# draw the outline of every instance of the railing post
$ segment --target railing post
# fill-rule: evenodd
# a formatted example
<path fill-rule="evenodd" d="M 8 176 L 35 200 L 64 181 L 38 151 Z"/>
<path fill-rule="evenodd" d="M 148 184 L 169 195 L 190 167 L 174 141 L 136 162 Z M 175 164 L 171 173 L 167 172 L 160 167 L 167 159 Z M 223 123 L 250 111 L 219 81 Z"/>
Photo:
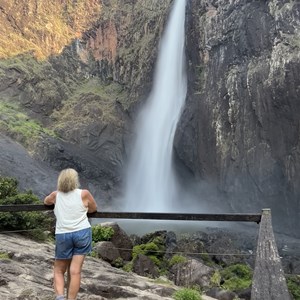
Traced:
<path fill-rule="evenodd" d="M 271 211 L 270 209 L 262 209 L 262 216 L 259 231 L 256 254 L 255 266 L 252 284 L 251 296 L 251 300 L 290 300 L 291 298 L 287 286 L 280 258 L 279 256 L 272 226 Z"/>

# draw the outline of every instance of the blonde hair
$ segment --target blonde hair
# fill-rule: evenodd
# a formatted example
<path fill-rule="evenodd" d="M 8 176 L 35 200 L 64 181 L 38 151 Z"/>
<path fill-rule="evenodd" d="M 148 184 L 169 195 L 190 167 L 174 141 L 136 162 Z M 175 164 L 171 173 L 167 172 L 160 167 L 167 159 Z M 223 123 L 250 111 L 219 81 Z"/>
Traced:
<path fill-rule="evenodd" d="M 71 168 L 67 168 L 69 169 L 65 169 L 60 172 L 57 183 L 57 190 L 65 193 L 69 192 L 79 187 L 80 186 L 79 179 L 77 171 Z"/>

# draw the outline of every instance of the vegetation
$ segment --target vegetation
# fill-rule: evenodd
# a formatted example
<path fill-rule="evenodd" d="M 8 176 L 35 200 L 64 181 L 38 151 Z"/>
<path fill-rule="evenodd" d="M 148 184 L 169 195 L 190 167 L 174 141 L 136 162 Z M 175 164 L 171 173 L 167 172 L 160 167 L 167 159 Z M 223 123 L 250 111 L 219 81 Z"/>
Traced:
<path fill-rule="evenodd" d="M 11 231 L 17 230 L 30 237 L 36 240 L 44 240 L 49 237 L 44 234 L 45 231 L 51 231 L 51 227 L 55 219 L 46 212 L 6 212 L 0 214 L 0 230 Z M 34 195 L 30 190 L 24 193 L 19 193 L 18 188 L 18 183 L 16 179 L 8 177 L 0 177 L 0 205 L 28 204 L 37 204 L 41 203 L 38 197 Z"/>
<path fill-rule="evenodd" d="M 169 267 L 171 267 L 175 265 L 180 263 L 184 263 L 187 262 L 187 258 L 181 255 L 175 254 L 169 261 Z"/>
<path fill-rule="evenodd" d="M 58 1 L 60 0 L 50 1 L 40 0 L 38 6 L 32 4 L 29 0 L 27 4 L 18 5 L 8 2 L 3 6 L 4 12 L 8 14 L 8 18 L 2 18 L 1 27 L 7 38 L 1 40 L 0 45 L 0 58 L 5 58 L 18 55 L 22 53 L 30 52 L 40 59 L 44 59 L 50 55 L 60 53 L 64 46 L 68 45 L 72 40 L 81 36 L 81 33 L 91 27 L 94 22 L 98 19 L 101 7 L 98 1 L 79 0 L 75 1 Z M 15 20 L 13 25 L 10 20 Z M 26 28 L 21 24 L 26 24 Z"/>
<path fill-rule="evenodd" d="M 288 276 L 287 277 L 287 284 L 289 292 L 291 293 L 294 299 L 295 300 L 300 300 L 300 275 L 290 275 Z"/>
<path fill-rule="evenodd" d="M 17 140 L 26 146 L 29 146 L 39 139 L 41 135 L 55 136 L 54 132 L 45 128 L 35 120 L 31 119 L 24 113 L 20 112 L 20 108 L 16 104 L 3 102 L 0 102 L 0 112 L 2 117 L 0 121 L 0 129 L 8 133 L 12 136 Z"/>
<path fill-rule="evenodd" d="M 123 270 L 127 272 L 132 272 L 133 268 L 133 261 L 131 261 L 127 263 L 123 266 Z"/>
<path fill-rule="evenodd" d="M 114 229 L 111 227 L 101 226 L 101 224 L 97 224 L 92 226 L 92 241 L 95 243 L 101 241 L 109 241 L 112 237 L 114 234 Z"/>
<path fill-rule="evenodd" d="M 153 240 L 147 243 L 134 246 L 132 254 L 133 260 L 140 254 L 146 255 L 147 256 L 154 262 L 156 266 L 161 267 L 162 267 L 163 257 L 165 253 L 165 246 L 161 237 L 155 237 Z"/>
<path fill-rule="evenodd" d="M 177 291 L 173 294 L 173 298 L 176 300 L 202 300 L 202 298 L 200 292 L 194 289 L 188 288 L 184 288 Z"/>
<path fill-rule="evenodd" d="M 5 260 L 10 259 L 10 258 L 9 254 L 4 252 L 0 252 L 0 260 Z"/>
<path fill-rule="evenodd" d="M 220 271 L 221 282 L 223 282 L 221 285 L 222 288 L 232 291 L 239 291 L 247 288 L 250 287 L 252 280 L 252 272 L 251 268 L 247 265 L 243 264 L 236 264 L 227 267 L 221 270 Z"/>
<path fill-rule="evenodd" d="M 120 103 L 122 99 L 128 98 L 127 93 L 123 86 L 119 84 L 111 82 L 106 84 L 98 79 L 93 78 L 91 79 L 87 79 L 80 84 L 78 84 L 76 89 L 72 91 L 72 95 L 63 102 L 63 107 L 58 111 L 54 111 L 51 117 L 56 121 L 55 124 L 54 130 L 59 131 L 61 128 L 62 130 L 70 124 L 70 127 L 73 127 L 75 123 L 86 125 L 93 123 L 97 120 L 104 123 L 122 125 L 119 118 L 116 117 L 116 101 L 117 99 Z"/>

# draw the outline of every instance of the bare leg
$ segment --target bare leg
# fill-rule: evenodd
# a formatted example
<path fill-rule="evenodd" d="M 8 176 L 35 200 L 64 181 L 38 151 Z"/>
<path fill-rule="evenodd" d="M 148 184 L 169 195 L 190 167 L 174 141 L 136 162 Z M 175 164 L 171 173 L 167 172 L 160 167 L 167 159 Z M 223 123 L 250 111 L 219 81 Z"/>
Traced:
<path fill-rule="evenodd" d="M 54 265 L 54 287 L 56 295 L 64 295 L 64 276 L 65 272 L 71 261 L 70 259 L 68 260 L 63 259 L 61 260 L 55 260 Z"/>
<path fill-rule="evenodd" d="M 71 261 L 70 268 L 70 282 L 68 294 L 68 299 L 76 299 L 80 287 L 81 279 L 81 273 L 82 267 L 85 257 L 85 255 L 74 255 Z"/>

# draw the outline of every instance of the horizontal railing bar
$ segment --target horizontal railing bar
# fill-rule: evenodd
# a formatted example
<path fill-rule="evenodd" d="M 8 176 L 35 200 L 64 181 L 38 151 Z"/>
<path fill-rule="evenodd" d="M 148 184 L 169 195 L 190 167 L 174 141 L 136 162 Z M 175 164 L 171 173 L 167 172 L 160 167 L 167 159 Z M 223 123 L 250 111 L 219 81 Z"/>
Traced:
<path fill-rule="evenodd" d="M 254 222 L 259 223 L 261 219 L 261 213 L 251 214 L 242 213 L 218 214 L 206 214 L 200 213 L 196 214 L 184 213 L 169 213 L 147 212 L 96 212 L 94 213 L 89 213 L 87 217 L 92 218 L 120 219 L 138 219 L 161 220 L 172 220 L 195 221 L 233 221 L 250 222 Z M 53 210 L 54 206 L 51 206 L 31 204 L 32 205 L 0 205 L 0 212 L 9 212 L 32 211 L 38 211 Z"/>

